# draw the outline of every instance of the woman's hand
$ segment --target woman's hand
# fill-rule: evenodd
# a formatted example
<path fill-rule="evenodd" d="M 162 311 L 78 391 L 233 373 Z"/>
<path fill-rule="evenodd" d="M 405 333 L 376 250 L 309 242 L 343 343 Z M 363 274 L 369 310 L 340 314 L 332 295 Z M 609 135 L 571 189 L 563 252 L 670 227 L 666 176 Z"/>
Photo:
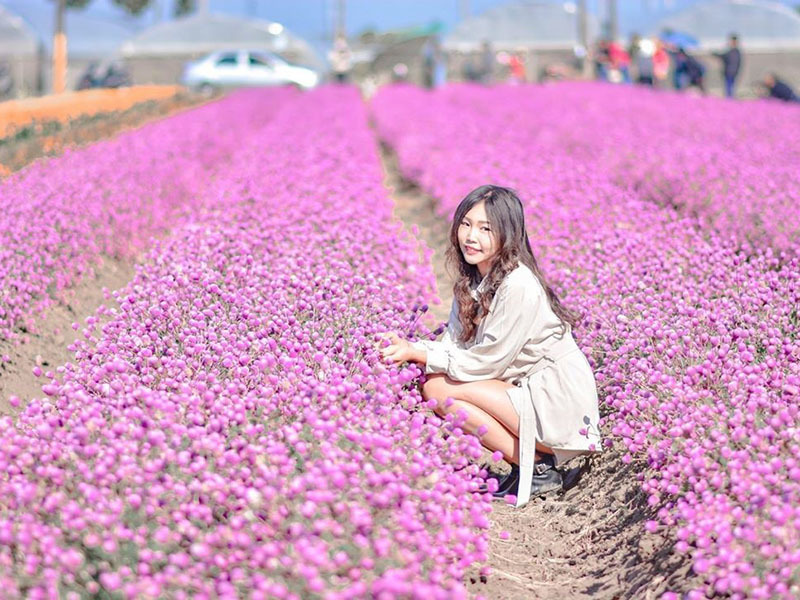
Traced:
<path fill-rule="evenodd" d="M 380 350 L 385 361 L 397 363 L 410 362 L 425 363 L 427 359 L 425 350 L 419 350 L 413 347 L 410 342 L 400 337 L 394 332 L 383 334 L 382 340 L 389 342 L 389 346 L 383 346 Z"/>

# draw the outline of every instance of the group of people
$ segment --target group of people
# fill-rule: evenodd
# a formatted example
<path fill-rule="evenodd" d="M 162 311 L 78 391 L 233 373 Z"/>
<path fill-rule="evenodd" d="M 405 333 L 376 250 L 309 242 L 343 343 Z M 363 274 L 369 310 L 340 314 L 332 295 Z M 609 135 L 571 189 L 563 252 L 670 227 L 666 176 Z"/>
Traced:
<path fill-rule="evenodd" d="M 597 79 L 619 83 L 631 83 L 660 88 L 672 87 L 676 90 L 696 89 L 703 94 L 707 94 L 705 65 L 688 51 L 687 45 L 695 42 L 687 38 L 688 44 L 682 44 L 680 38 L 665 36 L 661 38 L 646 38 L 634 34 L 627 48 L 617 40 L 601 39 L 587 55 L 585 51 L 582 56 L 592 62 Z M 449 66 L 461 69 L 461 79 L 488 85 L 495 82 L 498 75 L 498 65 L 502 65 L 507 83 L 522 83 L 528 80 L 526 61 L 528 57 L 525 48 L 496 52 L 489 41 L 485 39 L 479 51 Z M 421 82 L 426 88 L 441 87 L 447 80 L 449 58 L 436 38 L 430 38 L 422 47 Z M 734 98 L 742 70 L 743 56 L 739 46 L 739 35 L 730 34 L 726 50 L 713 54 L 719 60 L 726 98 Z M 332 74 L 335 81 L 343 83 L 350 79 L 353 66 L 353 54 L 344 35 L 338 35 L 329 53 Z M 759 83 L 761 95 L 789 102 L 799 102 L 800 98 L 787 82 L 774 73 L 769 73 Z M 581 78 L 581 73 L 569 65 L 558 63 L 544 66 L 539 74 L 539 80 Z M 391 81 L 406 81 L 411 75 L 409 65 L 399 61 L 392 69 Z"/>
<path fill-rule="evenodd" d="M 593 54 L 596 78 L 603 80 L 624 83 L 634 83 L 665 88 L 671 69 L 672 73 L 672 87 L 677 90 L 695 88 L 703 94 L 707 92 L 705 81 L 706 67 L 680 43 L 658 39 L 643 38 L 634 34 L 627 49 L 618 41 L 605 39 L 599 41 Z M 728 38 L 728 44 L 725 51 L 713 53 L 720 61 L 721 72 L 726 98 L 735 98 L 735 90 L 742 68 L 743 59 L 739 44 L 739 36 L 733 32 Z M 787 101 L 798 101 L 797 95 L 791 87 L 774 73 L 769 73 L 759 84 L 765 96 Z"/>
<path fill-rule="evenodd" d="M 627 49 L 619 41 L 604 39 L 600 40 L 593 55 L 596 77 L 602 80 L 665 87 L 672 67 L 672 86 L 677 90 L 695 87 L 705 94 L 706 89 L 704 81 L 705 67 L 681 45 L 659 39 L 643 38 L 634 33 Z M 717 55 L 723 59 L 726 87 L 726 96 L 733 97 L 733 87 L 741 65 L 741 54 L 738 48 L 738 38 L 733 34 L 730 39 L 730 47 L 726 53 Z"/>

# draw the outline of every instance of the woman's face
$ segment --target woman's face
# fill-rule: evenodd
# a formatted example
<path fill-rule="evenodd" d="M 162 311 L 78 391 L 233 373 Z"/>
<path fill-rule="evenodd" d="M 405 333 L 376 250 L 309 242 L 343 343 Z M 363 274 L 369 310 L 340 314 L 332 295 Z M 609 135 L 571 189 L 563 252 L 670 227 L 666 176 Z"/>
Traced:
<path fill-rule="evenodd" d="M 488 220 L 485 208 L 485 202 L 480 202 L 469 210 L 458 225 L 457 235 L 460 249 L 467 264 L 476 265 L 481 275 L 486 276 L 498 251 L 496 237 Z"/>

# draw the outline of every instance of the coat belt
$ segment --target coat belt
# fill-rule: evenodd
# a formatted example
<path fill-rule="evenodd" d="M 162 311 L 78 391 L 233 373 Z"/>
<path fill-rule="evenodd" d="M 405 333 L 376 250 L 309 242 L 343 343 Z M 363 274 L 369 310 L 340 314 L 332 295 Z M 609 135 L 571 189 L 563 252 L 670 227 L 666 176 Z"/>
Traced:
<path fill-rule="evenodd" d="M 523 398 L 516 394 L 524 395 L 523 391 L 513 392 L 519 400 L 519 442 L 526 441 L 532 446 L 528 447 L 520 443 L 519 450 L 520 466 L 520 479 L 515 507 L 522 507 L 529 501 L 533 474 L 535 469 L 536 417 L 533 405 L 527 398 Z M 570 335 L 565 335 L 550 348 L 547 354 L 534 364 L 523 378 L 514 382 L 515 386 L 522 387 L 522 381 L 574 352 L 581 351 Z"/>
<path fill-rule="evenodd" d="M 541 371 L 547 367 L 557 362 L 563 358 L 575 352 L 580 350 L 576 343 L 570 337 L 564 336 L 559 340 L 549 349 L 547 354 L 531 366 L 524 376 L 514 381 L 513 384 L 519 387 L 524 379 L 532 375 Z"/>

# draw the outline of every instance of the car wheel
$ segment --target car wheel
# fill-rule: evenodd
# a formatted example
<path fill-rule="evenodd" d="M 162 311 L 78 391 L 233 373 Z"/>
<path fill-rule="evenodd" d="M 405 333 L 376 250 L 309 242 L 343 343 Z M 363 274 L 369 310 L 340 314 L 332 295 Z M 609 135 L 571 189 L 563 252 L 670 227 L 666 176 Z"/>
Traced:
<path fill-rule="evenodd" d="M 198 92 L 203 96 L 207 98 L 213 96 L 216 92 L 216 86 L 213 85 L 207 82 L 204 82 L 197 87 Z"/>

